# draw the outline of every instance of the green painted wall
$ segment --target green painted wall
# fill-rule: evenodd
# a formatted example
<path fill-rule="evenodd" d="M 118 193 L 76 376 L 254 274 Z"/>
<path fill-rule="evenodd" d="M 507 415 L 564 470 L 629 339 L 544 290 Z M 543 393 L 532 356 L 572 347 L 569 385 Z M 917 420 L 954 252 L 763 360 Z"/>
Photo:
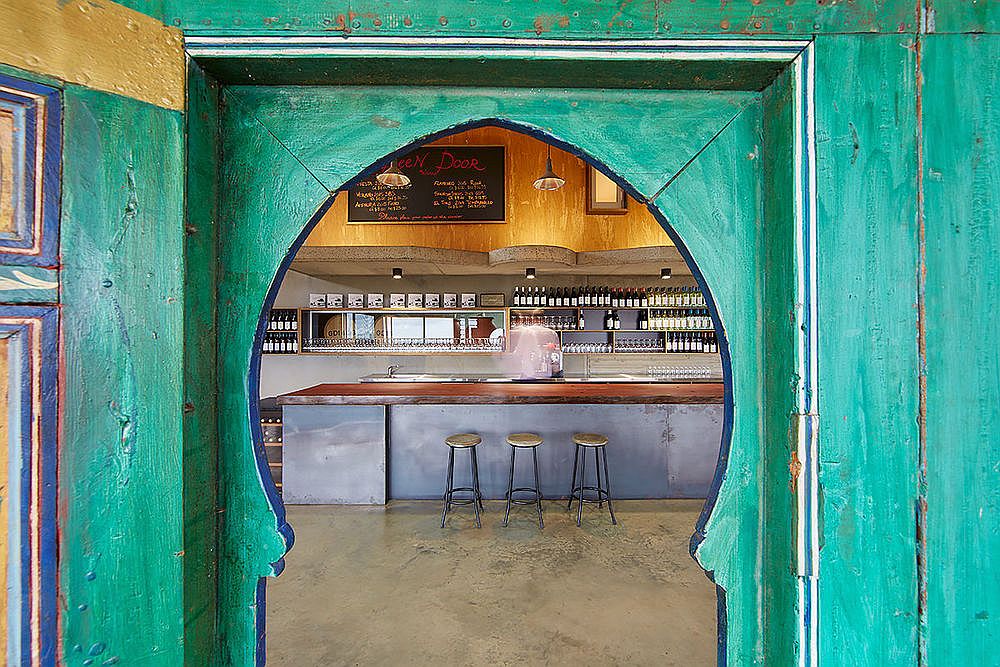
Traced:
<path fill-rule="evenodd" d="M 1000 36 L 928 36 L 923 40 L 923 154 L 924 218 L 926 229 L 926 336 L 927 358 L 926 519 L 927 591 L 926 640 L 927 665 L 997 664 L 995 644 L 1000 637 L 1000 417 L 1000 365 L 995 336 L 1000 308 L 1000 113 Z"/>
<path fill-rule="evenodd" d="M 203 665 L 217 648 L 217 541 L 218 423 L 216 335 L 218 235 L 219 87 L 192 62 L 189 67 L 186 131 L 187 139 L 186 210 L 184 232 L 184 472 L 183 476 L 184 550 L 185 665 Z"/>
<path fill-rule="evenodd" d="M 796 524 L 788 519 L 795 516 L 795 494 L 789 467 L 797 448 L 794 429 L 796 362 L 795 348 L 787 342 L 794 339 L 795 283 L 795 215 L 787 203 L 794 200 L 794 149 L 789 139 L 794 133 L 794 84 L 790 69 L 763 92 L 763 132 L 760 150 L 762 166 L 760 255 L 766 268 L 760 272 L 761 309 L 758 333 L 763 343 L 758 362 L 766 372 L 759 398 L 772 408 L 762 414 L 762 431 L 767 452 L 761 457 L 761 485 L 777 491 L 762 498 L 761 514 L 768 518 L 765 546 L 771 556 L 761 576 L 761 611 L 764 628 L 762 663 L 777 664 L 783 646 L 796 637 L 796 624 L 790 615 L 772 613 L 777 609 L 797 607 L 797 580 L 793 575 L 795 571 Z"/>
<path fill-rule="evenodd" d="M 914 37 L 908 36 L 823 37 L 817 40 L 817 112 L 819 227 L 820 403 L 820 480 L 822 487 L 822 556 L 820 566 L 820 639 L 826 664 L 916 665 L 916 481 L 918 374 L 917 331 L 916 130 Z M 850 95 L 844 95 L 845 80 L 851 82 Z"/>
<path fill-rule="evenodd" d="M 183 347 L 185 307 L 183 228 L 184 157 L 182 115 L 129 99 L 67 85 L 64 101 L 63 205 L 61 218 L 63 367 L 63 429 L 59 465 L 60 527 L 60 591 L 65 659 L 68 664 L 117 659 L 123 664 L 180 664 L 183 658 L 183 593 L 184 527 L 182 519 Z"/>
<path fill-rule="evenodd" d="M 224 31 L 251 32 L 297 31 L 321 31 L 341 34 L 482 35 L 500 34 L 516 37 L 616 36 L 681 35 L 690 33 L 745 34 L 793 34 L 914 31 L 917 24 L 917 4 L 912 0 L 857 0 L 853 2 L 811 2 L 800 0 L 761 0 L 754 2 L 719 2 L 715 0 L 639 0 L 632 2 L 537 0 L 522 5 L 511 2 L 472 5 L 466 0 L 442 0 L 433 3 L 366 0 L 319 2 L 312 0 L 259 0 L 251 4 L 234 0 L 127 0 L 123 3 L 191 32 Z"/>

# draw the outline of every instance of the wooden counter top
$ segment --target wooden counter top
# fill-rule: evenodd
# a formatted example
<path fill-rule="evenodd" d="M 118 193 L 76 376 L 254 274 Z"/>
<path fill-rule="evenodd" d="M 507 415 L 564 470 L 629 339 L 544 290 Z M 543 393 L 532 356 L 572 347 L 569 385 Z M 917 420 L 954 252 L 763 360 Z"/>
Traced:
<path fill-rule="evenodd" d="M 284 405 L 384 405 L 407 404 L 719 404 L 723 402 L 723 383 L 674 384 L 670 383 L 607 383 L 595 382 L 573 383 L 424 383 L 400 382 L 396 383 L 365 383 L 321 384 L 277 397 L 277 403 Z"/>

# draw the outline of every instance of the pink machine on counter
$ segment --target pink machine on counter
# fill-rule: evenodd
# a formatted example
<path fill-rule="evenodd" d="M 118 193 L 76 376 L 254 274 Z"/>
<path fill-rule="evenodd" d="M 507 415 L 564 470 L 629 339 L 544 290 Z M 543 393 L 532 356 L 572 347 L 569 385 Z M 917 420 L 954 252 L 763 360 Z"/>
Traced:
<path fill-rule="evenodd" d="M 535 325 L 515 326 L 510 330 L 509 352 L 504 355 L 504 365 L 507 374 L 517 379 L 526 380 L 535 380 L 562 377 L 563 371 L 563 357 L 559 335 L 553 330 L 547 327 Z"/>

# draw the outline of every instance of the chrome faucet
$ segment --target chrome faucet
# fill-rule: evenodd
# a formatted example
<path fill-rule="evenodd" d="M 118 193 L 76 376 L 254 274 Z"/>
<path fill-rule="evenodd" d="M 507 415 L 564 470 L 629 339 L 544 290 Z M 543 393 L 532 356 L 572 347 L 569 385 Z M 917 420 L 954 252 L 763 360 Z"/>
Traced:
<path fill-rule="evenodd" d="M 395 373 L 402 368 L 402 365 L 394 364 L 387 367 L 387 377 L 391 378 L 394 377 Z"/>

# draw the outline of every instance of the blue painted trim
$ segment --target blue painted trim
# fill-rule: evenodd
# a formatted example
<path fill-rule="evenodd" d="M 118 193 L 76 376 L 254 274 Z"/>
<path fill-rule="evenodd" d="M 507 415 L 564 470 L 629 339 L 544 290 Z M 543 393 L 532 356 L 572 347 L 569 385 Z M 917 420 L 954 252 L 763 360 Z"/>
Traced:
<path fill-rule="evenodd" d="M 62 110 L 60 89 L 7 75 L 0 74 L 0 86 L 44 97 L 46 109 L 42 161 L 42 220 L 38 254 L 4 253 L 3 247 L 30 247 L 34 244 L 33 229 L 35 197 L 30 196 L 29 207 L 26 211 L 31 236 L 17 241 L 0 243 L 0 259 L 6 264 L 29 265 L 54 267 L 58 265 L 59 222 L 61 191 Z M 31 183 L 30 193 L 34 193 L 35 181 L 35 152 L 38 112 L 34 100 L 25 97 L 16 102 L 26 110 L 25 164 L 20 165 L 26 184 Z M 5 99 L 14 100 L 17 96 L 9 96 Z"/>
<path fill-rule="evenodd" d="M 21 522 L 20 553 L 21 585 L 20 596 L 21 616 L 20 635 L 22 664 L 30 665 L 32 656 L 31 615 L 31 568 L 32 564 L 30 511 L 32 506 L 31 488 L 32 458 L 32 412 L 39 411 L 39 513 L 39 559 L 37 563 L 40 587 L 38 591 L 40 664 L 55 666 L 58 642 L 57 576 L 57 494 L 59 342 L 58 311 L 53 307 L 21 306 L 0 306 L 0 318 L 35 319 L 40 330 L 40 349 L 34 351 L 28 338 L 29 325 L 0 322 L 0 331 L 23 336 L 20 340 L 20 384 L 19 388 L 21 469 L 19 506 Z M 36 376 L 32 362 L 36 353 L 39 358 L 40 405 L 33 405 L 32 383 Z"/>
<path fill-rule="evenodd" d="M 716 585 L 717 599 L 717 624 L 718 628 L 717 637 L 717 667 L 727 667 L 728 659 L 726 640 L 728 636 L 728 621 L 726 595 L 726 591 L 720 586 Z"/>
<path fill-rule="evenodd" d="M 255 647 L 255 665 L 258 667 L 265 667 L 266 661 L 266 577 L 260 577 L 258 581 L 255 594 L 255 634 L 256 638 Z"/>

